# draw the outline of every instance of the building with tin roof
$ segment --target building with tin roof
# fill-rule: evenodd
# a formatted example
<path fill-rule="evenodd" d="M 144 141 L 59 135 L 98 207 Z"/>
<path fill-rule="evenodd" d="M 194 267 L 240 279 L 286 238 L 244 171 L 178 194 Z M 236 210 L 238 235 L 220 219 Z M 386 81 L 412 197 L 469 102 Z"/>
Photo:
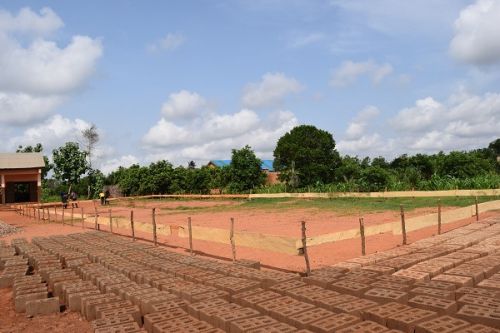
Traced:
<path fill-rule="evenodd" d="M 39 202 L 41 197 L 41 175 L 42 169 L 45 165 L 44 159 L 42 153 L 0 153 L 0 204 L 26 202 Z"/>

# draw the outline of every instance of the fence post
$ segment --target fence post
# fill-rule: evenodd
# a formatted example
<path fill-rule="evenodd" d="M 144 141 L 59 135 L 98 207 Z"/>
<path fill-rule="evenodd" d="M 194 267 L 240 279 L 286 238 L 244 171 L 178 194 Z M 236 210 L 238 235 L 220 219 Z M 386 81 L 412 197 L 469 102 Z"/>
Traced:
<path fill-rule="evenodd" d="M 97 208 L 95 204 L 95 200 L 93 200 L 95 215 L 95 230 L 99 230 L 98 217 L 98 212 Z"/>
<path fill-rule="evenodd" d="M 405 222 L 405 214 L 403 205 L 402 204 L 400 205 L 401 219 L 402 232 L 403 238 L 403 245 L 406 245 L 407 243 L 406 227 Z"/>
<path fill-rule="evenodd" d="M 131 210 L 130 215 L 130 221 L 131 225 L 132 237 L 133 241 L 135 241 L 135 237 L 134 220 L 134 214 L 133 210 Z"/>
<path fill-rule="evenodd" d="M 74 223 L 74 208 L 72 205 L 71 210 L 71 224 L 73 227 Z"/>
<path fill-rule="evenodd" d="M 153 237 L 154 245 L 157 246 L 157 238 L 156 223 L 155 214 L 156 208 L 152 208 L 152 215 L 153 233 Z"/>
<path fill-rule="evenodd" d="M 37 208 L 33 207 L 33 216 L 32 216 L 35 220 L 36 216 L 36 209 Z"/>
<path fill-rule="evenodd" d="M 40 221 L 40 208 L 37 208 L 37 219 L 39 223 Z"/>
<path fill-rule="evenodd" d="M 441 199 L 438 199 L 438 234 L 441 234 L 442 232 L 442 225 L 441 208 Z"/>
<path fill-rule="evenodd" d="M 55 205 L 54 208 L 54 220 L 57 224 L 57 210 Z"/>
<path fill-rule="evenodd" d="M 63 204 L 62 209 L 62 225 L 66 224 L 65 223 L 65 209 Z"/>
<path fill-rule="evenodd" d="M 112 210 L 110 209 L 108 210 L 109 218 L 109 223 L 110 233 L 113 233 L 112 217 Z"/>
<path fill-rule="evenodd" d="M 48 221 L 50 224 L 50 207 L 47 207 L 47 211 Z"/>
<path fill-rule="evenodd" d="M 193 255 L 193 251 L 192 234 L 192 230 L 191 217 L 188 217 L 188 227 L 189 237 L 189 241 L 190 253 L 192 257 Z"/>
<path fill-rule="evenodd" d="M 84 209 L 85 208 L 81 207 L 81 217 L 82 229 L 86 228 L 85 227 L 85 220 L 84 213 Z"/>
<path fill-rule="evenodd" d="M 360 227 L 361 245 L 361 251 L 363 256 L 367 255 L 366 254 L 366 249 L 365 244 L 366 246 L 365 239 L 365 234 L 364 221 L 363 217 L 360 217 L 359 220 Z"/>
<path fill-rule="evenodd" d="M 476 195 L 475 200 L 475 207 L 476 217 L 476 221 L 479 221 L 479 213 L 478 202 L 478 198 Z"/>
<path fill-rule="evenodd" d="M 232 216 L 230 219 L 230 241 L 232 250 L 233 264 L 236 260 L 236 250 L 234 236 L 234 219 Z"/>
<path fill-rule="evenodd" d="M 301 221 L 302 240 L 303 250 L 305 260 L 306 268 L 306 276 L 309 276 L 310 274 L 310 264 L 307 250 L 306 235 L 306 223 L 305 221 Z"/>

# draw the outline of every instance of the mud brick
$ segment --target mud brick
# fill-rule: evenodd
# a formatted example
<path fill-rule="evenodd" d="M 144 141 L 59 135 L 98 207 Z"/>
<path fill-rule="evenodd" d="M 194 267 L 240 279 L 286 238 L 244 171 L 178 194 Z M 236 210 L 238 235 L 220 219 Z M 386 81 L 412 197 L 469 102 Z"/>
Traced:
<path fill-rule="evenodd" d="M 268 316 L 257 316 L 248 318 L 235 320 L 231 322 L 230 329 L 229 331 L 233 333 L 242 333 L 252 331 L 250 330 L 266 327 L 280 323 L 272 318 Z"/>
<path fill-rule="evenodd" d="M 197 320 L 188 316 L 175 318 L 169 321 L 164 321 L 153 325 L 153 332 L 156 333 L 184 332 L 217 332 L 210 324 L 203 322 Z"/>
<path fill-rule="evenodd" d="M 226 304 L 215 307 L 201 309 L 199 312 L 199 319 L 203 321 L 207 322 L 215 326 L 217 326 L 217 324 L 214 318 L 218 315 L 220 314 L 224 314 L 233 312 L 243 308 L 243 307 L 233 303 L 229 303 L 227 304 Z"/>
<path fill-rule="evenodd" d="M 180 295 L 180 297 L 190 302 L 193 296 L 196 295 L 205 293 L 210 292 L 217 290 L 216 288 L 211 286 L 197 285 L 196 284 L 189 288 L 181 290 Z"/>
<path fill-rule="evenodd" d="M 450 300 L 455 300 L 455 294 L 453 291 L 449 291 L 440 289 L 429 288 L 423 287 L 416 287 L 409 292 L 409 297 L 412 298 L 418 295 L 424 295 L 433 297 L 438 298 Z"/>
<path fill-rule="evenodd" d="M 446 274 L 452 275 L 456 275 L 461 276 L 470 277 L 473 279 L 473 283 L 476 284 L 483 280 L 485 277 L 484 270 L 482 267 L 473 265 L 463 265 L 446 271 Z"/>
<path fill-rule="evenodd" d="M 460 307 L 466 304 L 470 304 L 475 305 L 488 307 L 493 308 L 500 308 L 500 299 L 499 299 L 492 297 L 485 297 L 481 295 L 466 294 L 458 299 L 457 302 L 459 306 Z"/>
<path fill-rule="evenodd" d="M 68 283 L 70 282 L 73 283 L 82 281 L 78 276 L 74 275 L 67 275 L 65 276 L 58 276 L 52 279 L 49 278 L 48 285 L 50 290 L 54 291 L 55 293 L 56 289 L 56 283 L 58 287 L 56 291 L 60 292 L 62 285 L 63 282 Z"/>
<path fill-rule="evenodd" d="M 381 275 L 376 277 L 377 282 L 378 281 L 383 281 L 393 283 L 409 285 L 413 285 L 416 281 L 412 278 L 407 277 L 403 276 L 389 275 Z"/>
<path fill-rule="evenodd" d="M 297 296 L 298 299 L 303 301 L 309 303 L 319 306 L 320 302 L 321 301 L 325 299 L 341 295 L 341 294 L 335 291 L 321 288 L 323 290 L 318 290 L 314 292 L 308 293 L 302 293 L 298 295 Z"/>
<path fill-rule="evenodd" d="M 151 286 L 152 286 L 159 289 L 162 284 L 169 285 L 173 283 L 181 281 L 179 278 L 175 277 L 168 277 L 161 279 L 152 281 Z"/>
<path fill-rule="evenodd" d="M 91 320 L 96 319 L 95 307 L 98 305 L 102 304 L 113 303 L 121 301 L 121 300 L 118 296 L 114 295 L 106 295 L 106 297 L 104 298 L 93 299 L 89 300 L 83 301 L 82 307 L 83 311 L 83 315 L 88 319 L 86 320 Z"/>
<path fill-rule="evenodd" d="M 111 327 L 117 325 L 127 323 L 134 322 L 134 318 L 130 315 L 120 315 L 113 318 L 97 319 L 92 321 L 91 324 L 93 330 L 95 330 L 101 328 Z"/>
<path fill-rule="evenodd" d="M 269 288 L 270 290 L 284 295 L 286 291 L 305 286 L 308 285 L 304 282 L 299 280 L 291 280 L 289 281 L 288 281 L 276 284 Z"/>
<path fill-rule="evenodd" d="M 246 332 L 250 333 L 296 333 L 298 332 L 296 328 L 290 325 L 283 323 L 277 323 L 270 326 L 268 326 L 257 328 L 251 329 Z"/>
<path fill-rule="evenodd" d="M 343 333 L 386 333 L 391 332 L 386 327 L 372 321 L 362 321 L 364 322 L 357 323 L 349 326 L 349 327 L 341 329 L 334 332 Z"/>
<path fill-rule="evenodd" d="M 401 291 L 409 291 L 411 288 L 411 286 L 407 284 L 403 284 L 385 281 L 377 281 L 371 284 L 372 287 L 387 289 L 389 289 Z"/>
<path fill-rule="evenodd" d="M 448 316 L 441 316 L 436 318 L 435 318 L 428 321 L 422 322 L 416 325 L 415 329 L 415 333 L 454 333 L 463 328 L 470 326 L 468 322 L 463 320 Z"/>
<path fill-rule="evenodd" d="M 134 305 L 130 306 L 128 306 L 119 308 L 104 310 L 100 311 L 99 315 L 100 315 L 98 319 L 101 319 L 114 318 L 118 316 L 125 315 L 131 315 L 134 319 L 139 325 L 142 325 L 142 318 L 138 306 Z"/>
<path fill-rule="evenodd" d="M 256 288 L 254 289 L 250 289 L 246 291 L 241 292 L 236 294 L 231 297 L 232 302 L 242 305 L 240 303 L 240 299 L 252 295 L 266 291 L 265 289 L 261 288 Z"/>
<path fill-rule="evenodd" d="M 230 302 L 231 298 L 228 292 L 221 290 L 215 290 L 213 291 L 204 293 L 191 296 L 190 303 L 193 303 L 211 299 L 216 298 L 220 298 Z"/>
<path fill-rule="evenodd" d="M 33 283 L 41 283 L 42 281 L 42 279 L 40 275 L 31 275 L 27 276 L 22 276 L 14 278 L 13 285 L 13 287 L 15 287 L 22 284 Z"/>
<path fill-rule="evenodd" d="M 285 322 L 289 322 L 294 316 L 298 314 L 315 308 L 314 305 L 303 302 L 297 301 L 299 302 L 289 304 L 275 308 L 269 311 L 269 315 L 274 318 L 280 321 Z"/>
<path fill-rule="evenodd" d="M 26 302 L 26 315 L 30 317 L 34 316 L 39 315 L 54 313 L 60 313 L 60 306 L 58 298 L 47 298 L 45 299 L 32 300 Z"/>
<path fill-rule="evenodd" d="M 184 300 L 176 299 L 171 299 L 173 300 L 166 301 L 161 303 L 155 304 L 151 306 L 151 311 L 154 312 L 159 312 L 179 308 L 184 309 L 182 310 L 187 311 L 188 302 L 187 304 Z"/>
<path fill-rule="evenodd" d="M 417 281 L 426 281 L 430 280 L 430 274 L 425 272 L 418 271 L 409 269 L 404 269 L 406 270 L 401 270 L 394 273 L 393 272 L 393 276 L 404 277 L 409 278 L 416 282 Z"/>
<path fill-rule="evenodd" d="M 79 297 L 80 299 L 80 305 L 79 310 L 82 315 L 86 314 L 85 313 L 85 305 L 88 301 L 101 299 L 105 299 L 109 298 L 109 295 L 98 293 L 99 294 L 95 294 L 83 295 Z"/>
<path fill-rule="evenodd" d="M 83 297 L 90 296 L 94 296 L 101 295 L 101 293 L 96 289 L 94 290 L 84 291 L 67 294 L 67 300 L 66 304 L 68 307 L 70 311 L 75 311 L 79 312 L 81 309 L 81 298 Z"/>
<path fill-rule="evenodd" d="M 491 327 L 479 324 L 475 324 L 473 325 L 465 328 L 459 329 L 461 330 L 456 331 L 456 333 L 500 333 L 500 329 L 498 329 Z"/>
<path fill-rule="evenodd" d="M 360 298 L 351 295 L 339 294 L 339 295 L 319 300 L 318 299 L 317 305 L 321 307 L 335 312 L 334 307 L 335 306 L 339 304 L 350 302 L 354 302 L 358 300 L 360 300 Z"/>
<path fill-rule="evenodd" d="M 395 269 L 392 267 L 385 266 L 379 265 L 369 265 L 361 268 L 361 270 L 364 270 L 373 271 L 383 275 L 389 275 L 395 272 Z"/>
<path fill-rule="evenodd" d="M 497 292 L 500 292 L 500 280 L 488 279 L 486 279 L 477 284 L 477 287 L 493 290 Z"/>
<path fill-rule="evenodd" d="M 128 323 L 115 324 L 117 325 L 107 327 L 99 328 L 94 330 L 94 333 L 130 333 L 143 332 L 142 330 L 137 323 L 133 322 L 126 322 Z"/>
<path fill-rule="evenodd" d="M 192 316 L 198 319 L 200 319 L 200 311 L 207 308 L 218 307 L 218 306 L 230 304 L 226 301 L 221 299 L 211 299 L 209 300 L 200 302 L 192 304 L 189 304 L 187 308 L 187 312 Z"/>
<path fill-rule="evenodd" d="M 475 287 L 462 287 L 458 289 L 455 291 L 456 299 L 458 299 L 467 294 L 469 294 L 487 297 L 499 297 L 499 294 L 496 293 L 491 290 Z"/>
<path fill-rule="evenodd" d="M 97 286 L 101 292 L 105 292 L 106 288 L 107 287 L 111 287 L 118 284 L 129 283 L 130 283 L 130 280 L 124 276 L 120 277 L 116 277 L 98 280 Z"/>
<path fill-rule="evenodd" d="M 319 286 L 325 288 L 327 288 L 329 284 L 330 284 L 337 281 L 339 277 L 341 277 L 344 275 L 341 273 L 335 273 L 326 275 L 321 274 L 313 275 L 306 277 L 302 278 L 302 281 L 308 284 L 313 285 Z"/>
<path fill-rule="evenodd" d="M 107 310 L 120 308 L 130 306 L 132 305 L 130 301 L 118 301 L 116 302 L 106 303 L 95 305 L 94 309 L 96 318 L 100 318 L 100 313 Z"/>
<path fill-rule="evenodd" d="M 18 295 L 22 295 L 28 293 L 42 292 L 47 291 L 47 286 L 43 283 L 38 283 L 34 284 L 23 284 L 13 288 L 13 298 L 14 298 Z"/>
<path fill-rule="evenodd" d="M 155 295 L 155 294 L 159 293 L 158 289 L 150 287 L 146 288 L 136 289 L 132 291 L 125 292 L 122 296 L 123 298 L 123 295 L 125 299 L 130 300 L 135 304 L 139 303 L 138 302 L 137 298 L 147 295 L 151 294 Z"/>
<path fill-rule="evenodd" d="M 255 307 L 264 314 L 266 315 L 270 315 L 271 311 L 272 311 L 278 308 L 283 307 L 290 306 L 301 302 L 288 296 L 282 296 L 282 297 L 274 299 L 272 299 L 257 303 Z"/>
<path fill-rule="evenodd" d="M 408 304 L 415 307 L 427 310 L 431 310 L 443 315 L 447 315 L 454 314 L 457 310 L 457 303 L 456 301 L 441 299 L 424 295 L 419 295 L 412 298 L 408 301 Z"/>
<path fill-rule="evenodd" d="M 310 325 L 316 322 L 336 315 L 334 312 L 325 309 L 317 308 L 311 308 L 313 309 L 302 312 L 296 314 L 289 318 L 288 322 L 300 329 L 310 329 Z"/>
<path fill-rule="evenodd" d="M 43 292 L 39 292 L 30 294 L 20 295 L 19 295 L 14 299 L 15 307 L 15 311 L 18 312 L 25 312 L 26 310 L 26 305 L 27 301 L 43 299 L 46 299 L 48 296 L 47 290 Z"/>
<path fill-rule="evenodd" d="M 444 282 L 440 281 L 433 280 L 431 281 L 419 281 L 415 282 L 414 287 L 420 287 L 437 289 L 441 290 L 452 291 L 456 290 L 456 285 L 453 283 Z"/>
<path fill-rule="evenodd" d="M 164 321 L 168 321 L 178 317 L 187 316 L 187 312 L 180 308 L 173 308 L 175 309 L 170 309 L 166 311 L 163 311 L 151 313 L 144 316 L 144 327 L 147 332 L 151 333 L 153 329 L 152 326 L 157 323 Z"/>
<path fill-rule="evenodd" d="M 307 285 L 305 286 L 285 291 L 285 295 L 296 298 L 296 299 L 312 303 L 314 299 L 315 299 L 321 296 L 324 296 L 325 292 L 329 291 L 335 293 L 332 295 L 338 294 L 338 293 L 330 290 L 326 290 L 318 286 L 312 285 Z"/>
<path fill-rule="evenodd" d="M 374 301 L 360 298 L 361 299 L 354 300 L 349 302 L 338 304 L 332 307 L 332 311 L 337 312 L 341 312 L 361 317 L 364 310 L 380 305 Z"/>
<path fill-rule="evenodd" d="M 441 274 L 433 278 L 434 281 L 439 281 L 453 283 L 458 287 L 469 286 L 473 286 L 473 278 L 471 277 L 455 275 L 443 274 Z"/>
<path fill-rule="evenodd" d="M 255 308 L 257 304 L 268 300 L 275 299 L 282 297 L 281 295 L 275 292 L 271 291 L 265 291 L 251 295 L 238 299 L 238 302 L 234 302 L 243 306 Z"/>
<path fill-rule="evenodd" d="M 18 277 L 23 276 L 27 273 L 28 269 L 27 266 L 25 270 L 26 271 L 21 272 L 6 274 L 4 271 L 4 273 L 0 275 L 0 288 L 2 288 L 11 287 L 13 284 L 15 278 Z"/>
<path fill-rule="evenodd" d="M 134 282 L 128 281 L 130 282 L 125 282 L 117 284 L 105 286 L 104 291 L 104 293 L 114 293 L 118 295 L 119 295 L 119 290 L 132 286 L 136 285 L 138 285 Z"/>
<path fill-rule="evenodd" d="M 333 283 L 340 281 L 344 281 L 355 282 L 364 284 L 368 284 L 368 285 L 372 283 L 376 280 L 376 277 L 368 276 L 360 274 L 348 274 L 350 275 L 345 275 L 337 279 L 338 280 Z"/>
<path fill-rule="evenodd" d="M 246 267 L 255 269 L 259 270 L 261 266 L 259 261 L 246 259 L 237 259 L 235 263 L 236 265 L 240 265 Z"/>
<path fill-rule="evenodd" d="M 178 300 L 178 297 L 175 296 L 171 294 L 164 294 L 154 295 L 154 293 L 152 298 L 151 295 L 147 295 L 147 297 L 139 299 L 140 303 L 138 304 L 140 307 L 141 311 L 143 315 L 149 313 L 153 311 L 152 306 L 156 304 L 167 302 L 171 300 Z"/>
<path fill-rule="evenodd" d="M 469 321 L 473 323 L 481 324 L 494 327 L 500 327 L 500 308 L 490 308 L 476 305 L 466 304 L 457 312 L 456 316 L 462 319 Z"/>
<path fill-rule="evenodd" d="M 415 325 L 419 323 L 436 317 L 437 316 L 436 312 L 420 309 L 411 308 L 411 309 L 390 315 L 387 319 L 387 326 L 392 329 L 397 329 L 409 333 L 414 333 Z"/>
<path fill-rule="evenodd" d="M 83 282 L 80 278 L 76 278 L 78 279 L 62 281 L 54 283 L 53 289 L 52 289 L 54 296 L 58 296 L 59 297 L 64 298 L 64 292 L 63 292 L 65 288 L 74 285 L 76 285 Z"/>
<path fill-rule="evenodd" d="M 331 289 L 340 293 L 346 293 L 355 296 L 360 296 L 364 294 L 364 292 L 365 292 L 371 288 L 371 286 L 363 283 L 350 280 L 342 280 L 344 281 L 339 281 L 331 284 L 330 287 Z"/>
<path fill-rule="evenodd" d="M 82 292 L 89 291 L 97 291 L 97 289 L 94 285 L 89 282 L 83 282 L 83 283 L 71 285 L 63 286 L 62 290 L 62 294 L 60 297 L 60 299 L 63 303 L 68 304 L 69 299 L 69 295 Z"/>
<path fill-rule="evenodd" d="M 213 316 L 214 326 L 222 329 L 227 332 L 230 332 L 230 327 L 232 322 L 237 320 L 250 318 L 257 317 L 261 314 L 257 310 L 249 308 L 244 307 L 234 311 L 219 313 Z"/>
<path fill-rule="evenodd" d="M 383 305 L 367 309 L 362 312 L 362 316 L 364 320 L 368 320 L 373 321 L 382 325 L 386 326 L 386 318 L 394 314 L 407 310 L 411 309 L 411 307 L 400 303 L 392 302 Z"/>
<path fill-rule="evenodd" d="M 405 304 L 408 300 L 408 293 L 401 291 L 388 289 L 378 288 L 374 288 L 369 290 L 365 293 L 363 297 L 380 303 L 397 302 Z"/>

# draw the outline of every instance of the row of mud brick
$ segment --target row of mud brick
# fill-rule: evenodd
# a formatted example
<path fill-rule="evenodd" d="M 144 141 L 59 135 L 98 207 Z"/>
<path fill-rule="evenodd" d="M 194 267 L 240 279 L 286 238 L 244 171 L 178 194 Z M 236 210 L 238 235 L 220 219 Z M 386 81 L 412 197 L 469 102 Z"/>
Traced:
<path fill-rule="evenodd" d="M 500 332 L 494 328 L 500 326 L 500 251 L 500 225 L 493 219 L 474 224 L 408 246 L 356 259 L 314 271 L 309 277 L 301 278 L 297 275 L 227 264 L 169 252 L 162 248 L 134 242 L 104 233 L 87 233 L 36 239 L 30 244 L 17 239 L 6 251 L 28 259 L 28 266 L 49 286 L 49 290 L 68 311 L 81 311 L 82 316 L 91 321 L 96 332 L 132 332 L 144 330 L 148 332 L 296 332 L 300 331 L 327 332 Z"/>

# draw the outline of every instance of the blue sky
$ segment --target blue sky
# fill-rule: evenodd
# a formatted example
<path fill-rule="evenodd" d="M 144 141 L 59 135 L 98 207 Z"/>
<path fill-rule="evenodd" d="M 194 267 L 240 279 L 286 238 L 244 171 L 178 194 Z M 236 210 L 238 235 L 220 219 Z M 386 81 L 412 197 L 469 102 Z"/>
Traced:
<path fill-rule="evenodd" d="M 303 0 L 199 1 L 0 1 L 0 151 L 12 151 L 18 146 L 42 142 L 48 151 L 70 141 L 81 141 L 80 131 L 93 122 L 101 133 L 95 163 L 106 173 L 119 166 L 167 159 L 176 164 L 187 164 L 191 159 L 204 164 L 207 160 L 230 158 L 231 149 L 250 144 L 262 158 L 270 158 L 278 138 L 296 125 L 311 124 L 331 132 L 341 154 L 392 158 L 398 154 L 472 149 L 485 146 L 500 135 L 500 29 L 500 0 L 425 0 L 413 2 L 392 0 L 335 0 L 325 1 Z"/>

